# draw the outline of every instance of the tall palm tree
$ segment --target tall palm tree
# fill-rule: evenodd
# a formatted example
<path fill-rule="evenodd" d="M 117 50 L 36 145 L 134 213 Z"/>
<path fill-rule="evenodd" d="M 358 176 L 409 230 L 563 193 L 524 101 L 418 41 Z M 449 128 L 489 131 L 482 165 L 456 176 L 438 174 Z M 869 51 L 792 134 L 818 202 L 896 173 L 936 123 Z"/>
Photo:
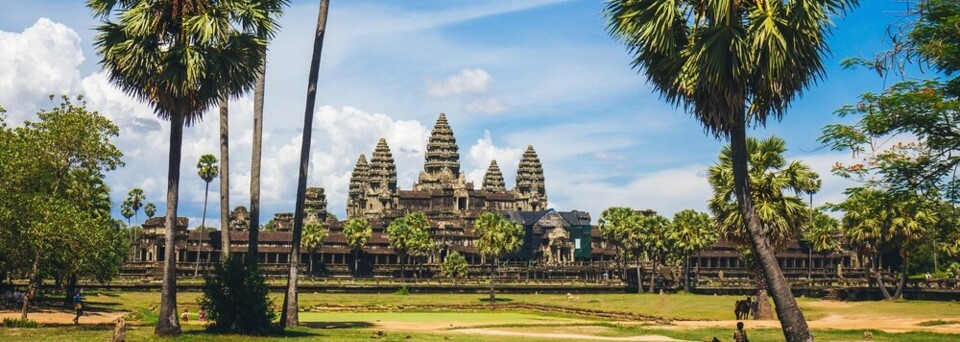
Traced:
<path fill-rule="evenodd" d="M 134 211 L 135 218 L 135 222 L 138 222 L 140 225 L 138 216 L 139 210 L 142 206 L 145 199 L 144 191 L 140 188 L 132 188 L 128 193 L 128 201 L 129 199 L 131 209 Z"/>
<path fill-rule="evenodd" d="M 323 243 L 328 231 L 328 226 L 327 222 L 319 220 L 309 220 L 304 226 L 304 229 L 301 244 L 303 248 L 309 251 L 309 273 L 313 275 L 314 269 L 313 255 L 323 246 Z"/>
<path fill-rule="evenodd" d="M 798 161 L 787 163 L 783 155 L 786 150 L 785 143 L 780 137 L 773 136 L 762 140 L 747 138 L 747 151 L 749 158 L 749 180 L 752 185 L 751 200 L 756 206 L 756 217 L 760 223 L 764 233 L 762 237 L 773 252 L 781 250 L 791 240 L 799 237 L 803 230 L 809 222 L 810 210 L 801 196 L 818 192 L 821 183 L 819 176 L 806 165 Z M 744 247 L 750 246 L 751 236 L 744 230 L 743 213 L 738 207 L 735 189 L 734 169 L 731 149 L 725 146 L 720 153 L 719 162 L 708 169 L 708 180 L 715 194 L 707 203 L 715 218 L 716 225 L 722 237 Z M 759 303 L 758 318 L 773 318 L 767 299 L 767 290 L 770 283 L 758 278 L 758 299 Z"/>
<path fill-rule="evenodd" d="M 477 238 L 475 243 L 477 251 L 481 254 L 489 258 L 492 264 L 490 278 L 490 302 L 495 304 L 495 292 L 494 288 L 495 280 L 495 274 L 498 270 L 500 258 L 507 256 L 516 252 L 523 243 L 524 235 L 524 228 L 518 223 L 510 221 L 502 214 L 494 212 L 485 212 L 477 218 L 474 224 L 474 233 Z"/>
<path fill-rule="evenodd" d="M 706 213 L 698 212 L 692 209 L 687 209 L 676 213 L 673 219 L 673 229 L 670 231 L 673 236 L 671 240 L 675 241 L 676 248 L 683 253 L 684 261 L 684 290 L 690 292 L 690 258 L 692 254 L 697 253 L 710 246 L 716 242 L 718 236 L 717 231 L 713 228 L 710 216 Z"/>
<path fill-rule="evenodd" d="M 840 251 L 840 240 L 842 233 L 840 229 L 840 222 L 836 219 L 825 214 L 821 208 L 813 211 L 809 226 L 804 234 L 803 239 L 809 245 L 810 251 L 815 251 L 822 254 L 824 261 L 829 253 Z M 826 262 L 821 263 L 826 274 Z"/>
<path fill-rule="evenodd" d="M 154 203 L 150 202 L 145 204 L 144 209 L 145 213 L 148 218 L 149 219 L 155 216 L 156 210 L 156 206 Z"/>
<path fill-rule="evenodd" d="M 858 4 L 858 0 L 743 1 L 735 0 L 706 1 L 609 0 L 605 11 L 611 34 L 623 41 L 634 58 L 632 65 L 643 73 L 656 91 L 668 101 L 684 108 L 693 115 L 715 136 L 729 139 L 732 152 L 737 199 L 752 249 L 757 253 L 763 273 L 771 287 L 785 337 L 789 341 L 812 341 L 807 324 L 777 264 L 773 250 L 765 239 L 752 200 L 747 168 L 746 125 L 751 124 L 764 125 L 770 117 L 777 119 L 782 117 L 790 103 L 816 80 L 824 77 L 823 57 L 828 51 L 826 38 L 830 30 L 831 16 L 840 15 Z"/>
<path fill-rule="evenodd" d="M 265 76 L 267 61 L 265 57 L 259 66 L 255 83 L 254 90 L 253 131 L 251 171 L 249 221 L 249 234 L 248 255 L 257 256 L 260 215 L 260 187 L 262 144 L 264 97 L 265 87 Z M 282 12 L 283 6 L 287 6 L 288 0 L 261 0 L 254 2 L 254 5 L 261 7 L 262 11 L 279 16 Z M 270 27 L 254 27 L 255 34 L 266 42 L 273 38 L 276 32 L 274 28 L 278 26 L 274 21 Z M 266 45 L 264 47 L 264 56 L 267 52 Z"/>
<path fill-rule="evenodd" d="M 293 327 L 298 325 L 297 277 L 299 264 L 300 248 L 300 243 L 303 227 L 306 185 L 309 162 L 310 145 L 312 137 L 312 125 L 315 106 L 317 83 L 329 4 L 329 0 L 321 0 L 319 10 L 309 74 L 308 81 L 301 149 L 297 195 L 294 217 L 294 226 L 293 230 L 287 291 L 284 298 L 284 305 L 280 321 L 280 326 Z"/>
<path fill-rule="evenodd" d="M 127 0 L 88 0 L 87 4 L 104 23 L 96 28 L 95 44 L 109 80 L 129 95 L 150 104 L 159 118 L 171 120 L 168 174 L 164 269 L 159 317 L 154 333 L 160 336 L 175 336 L 181 333 L 176 307 L 175 228 L 179 195 L 179 185 L 183 128 L 201 120 L 204 112 L 224 97 L 237 97 L 251 88 L 256 76 L 257 66 L 261 64 L 265 42 L 254 34 L 245 32 L 244 27 L 265 22 L 270 17 L 255 6 L 246 6 L 242 0 L 199 0 L 179 1 Z"/>
<path fill-rule="evenodd" d="M 130 219 L 134 216 L 134 212 L 131 204 L 129 198 L 125 200 L 124 200 L 121 205 L 121 215 L 126 218 L 128 222 L 128 226 L 132 226 Z"/>
<path fill-rule="evenodd" d="M 217 158 L 211 154 L 205 154 L 200 157 L 197 165 L 198 175 L 205 183 L 205 191 L 204 204 L 202 218 L 200 228 L 206 228 L 205 221 L 210 183 L 219 173 L 217 162 L 218 162 Z M 198 229 L 198 245 L 195 272 L 194 276 L 197 277 L 200 264 L 200 259 L 203 236 L 203 232 Z"/>
<path fill-rule="evenodd" d="M 363 248 L 369 241 L 372 235 L 372 228 L 368 221 L 362 217 L 356 217 L 348 220 L 344 225 L 342 229 L 342 234 L 343 234 L 348 246 L 354 251 L 354 276 L 358 275 L 359 267 L 359 258 Z"/>
<path fill-rule="evenodd" d="M 228 98 L 224 96 L 219 100 L 220 156 L 221 166 L 219 170 L 220 175 L 220 184 L 219 188 L 220 204 L 221 245 L 220 258 L 221 262 L 225 262 L 230 254 L 230 221 L 229 186 L 229 149 Z"/>

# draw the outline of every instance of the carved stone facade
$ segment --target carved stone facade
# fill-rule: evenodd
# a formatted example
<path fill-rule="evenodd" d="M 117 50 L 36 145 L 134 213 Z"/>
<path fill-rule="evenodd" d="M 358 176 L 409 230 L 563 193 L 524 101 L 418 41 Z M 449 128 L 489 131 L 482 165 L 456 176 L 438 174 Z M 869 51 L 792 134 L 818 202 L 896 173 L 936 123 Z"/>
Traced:
<path fill-rule="evenodd" d="M 546 209 L 547 202 L 542 165 L 533 147 L 529 145 L 517 170 L 517 186 L 510 190 L 506 189 L 502 174 L 495 160 L 491 162 L 484 179 L 483 187 L 477 190 L 473 183 L 466 181 L 465 173 L 460 170 L 459 150 L 453 132 L 445 115 L 441 112 L 434 126 L 427 144 L 424 166 L 417 181 L 410 190 L 397 189 L 397 173 L 391 151 L 385 139 L 380 138 L 369 164 L 364 155 L 360 155 L 352 173 L 346 211 L 349 217 L 363 216 L 372 219 L 391 219 L 415 211 L 422 211 L 432 219 L 471 219 L 485 211 L 524 210 L 531 211 Z"/>

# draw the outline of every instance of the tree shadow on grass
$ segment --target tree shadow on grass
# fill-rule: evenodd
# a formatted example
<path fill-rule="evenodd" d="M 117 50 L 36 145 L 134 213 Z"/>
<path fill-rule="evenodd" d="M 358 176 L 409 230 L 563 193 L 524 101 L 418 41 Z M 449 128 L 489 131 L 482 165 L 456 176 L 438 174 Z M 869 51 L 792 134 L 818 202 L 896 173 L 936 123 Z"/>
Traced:
<path fill-rule="evenodd" d="M 301 323 L 301 326 L 304 326 L 316 329 L 340 329 L 363 328 L 369 328 L 375 325 L 369 322 L 353 321 L 355 322 L 315 322 Z"/>
<path fill-rule="evenodd" d="M 211 331 L 203 329 L 183 331 L 182 335 L 190 335 L 200 337 L 213 337 L 219 340 L 230 340 L 230 337 L 243 336 L 253 336 L 267 338 L 321 338 L 326 336 L 322 334 L 315 333 L 305 329 L 288 329 L 280 330 L 278 329 L 272 333 L 259 335 L 245 335 L 229 333 L 223 333 Z"/>
<path fill-rule="evenodd" d="M 508 303 L 513 301 L 513 299 L 509 298 L 496 298 L 494 303 Z M 483 298 L 479 298 L 478 301 L 482 303 L 490 303 L 490 301 L 489 297 L 485 297 Z"/>

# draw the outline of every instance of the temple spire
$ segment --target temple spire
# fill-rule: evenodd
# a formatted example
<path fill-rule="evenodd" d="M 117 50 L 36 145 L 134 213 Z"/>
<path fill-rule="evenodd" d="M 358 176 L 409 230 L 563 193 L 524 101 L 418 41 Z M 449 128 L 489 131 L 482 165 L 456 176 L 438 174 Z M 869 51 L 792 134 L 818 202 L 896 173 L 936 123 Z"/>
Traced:
<path fill-rule="evenodd" d="M 519 201 L 518 206 L 520 210 L 542 210 L 546 208 L 547 202 L 542 165 L 532 145 L 528 145 L 519 164 L 517 174 L 515 191 Z"/>
<path fill-rule="evenodd" d="M 369 188 L 375 191 L 387 190 L 388 192 L 392 192 L 396 189 L 397 179 L 397 174 L 395 162 L 390 149 L 384 137 L 380 139 L 372 156 L 369 167 Z"/>
<path fill-rule="evenodd" d="M 448 122 L 444 113 L 440 113 L 429 138 L 426 150 L 425 157 L 424 171 L 429 174 L 436 175 L 442 172 L 446 169 L 455 176 L 459 174 L 460 170 L 460 164 L 458 148 L 453 132 Z"/>
<path fill-rule="evenodd" d="M 485 175 L 483 182 L 483 190 L 491 192 L 502 192 L 506 191 L 505 186 L 505 182 L 501 171 L 496 161 L 497 160 L 492 160 Z"/>

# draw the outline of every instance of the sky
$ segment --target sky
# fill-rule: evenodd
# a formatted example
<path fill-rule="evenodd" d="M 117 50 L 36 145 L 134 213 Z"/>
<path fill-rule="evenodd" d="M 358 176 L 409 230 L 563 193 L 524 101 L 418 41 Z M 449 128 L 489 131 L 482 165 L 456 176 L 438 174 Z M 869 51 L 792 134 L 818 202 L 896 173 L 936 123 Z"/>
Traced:
<path fill-rule="evenodd" d="M 688 208 L 704 211 L 711 192 L 704 175 L 725 143 L 705 133 L 700 123 L 682 110 L 663 102 L 630 64 L 631 58 L 623 46 L 607 34 L 602 13 L 604 1 L 531 0 L 519 1 L 356 1 L 332 1 L 322 57 L 314 122 L 308 185 L 325 187 L 331 212 L 343 218 L 350 174 L 359 154 L 370 156 L 380 136 L 386 138 L 397 161 L 399 188 L 410 189 L 423 167 L 425 145 L 438 113 L 445 112 L 459 145 L 462 169 L 478 188 L 490 159 L 497 159 L 509 188 L 514 185 L 517 164 L 527 145 L 534 146 L 543 164 L 550 208 L 588 211 L 596 222 L 602 210 L 613 205 L 652 209 L 669 216 Z M 125 166 L 107 175 L 117 218 L 120 204 L 131 188 L 141 187 L 163 216 L 166 184 L 169 123 L 158 119 L 148 105 L 135 100 L 107 82 L 92 44 L 97 22 L 80 1 L 4 1 L 0 6 L 0 101 L 12 125 L 35 119 L 37 110 L 53 107 L 49 94 L 84 95 L 90 109 L 99 111 L 120 126 L 120 136 L 113 141 L 123 150 Z M 796 100 L 782 121 L 753 129 L 749 134 L 760 138 L 776 134 L 788 142 L 787 158 L 804 161 L 821 175 L 824 187 L 813 198 L 814 205 L 839 201 L 850 182 L 829 173 L 833 163 L 851 159 L 847 153 L 826 150 L 816 141 L 824 125 L 841 121 L 832 113 L 843 104 L 855 103 L 859 93 L 882 91 L 885 81 L 869 70 L 842 70 L 840 60 L 849 57 L 868 57 L 886 48 L 885 30 L 903 9 L 902 1 L 861 1 L 861 7 L 836 21 L 829 43 L 832 52 L 825 62 L 828 75 Z M 264 224 L 276 212 L 293 212 L 309 60 L 319 2 L 295 0 L 280 19 L 281 30 L 269 46 L 265 101 L 261 204 Z M 184 130 L 179 215 L 189 217 L 192 227 L 202 221 L 205 184 L 196 173 L 196 162 L 203 153 L 219 154 L 219 121 L 214 108 L 199 123 Z M 230 205 L 249 205 L 253 95 L 230 102 Z M 206 225 L 219 226 L 218 204 L 219 180 L 211 182 Z"/>

